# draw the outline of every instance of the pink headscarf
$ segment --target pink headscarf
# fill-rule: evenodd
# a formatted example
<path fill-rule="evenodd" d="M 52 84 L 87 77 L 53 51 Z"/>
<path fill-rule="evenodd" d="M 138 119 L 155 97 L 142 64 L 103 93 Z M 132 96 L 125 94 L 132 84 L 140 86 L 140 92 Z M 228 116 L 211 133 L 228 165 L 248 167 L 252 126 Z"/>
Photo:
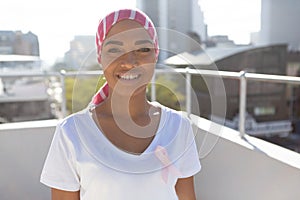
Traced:
<path fill-rule="evenodd" d="M 142 25 L 148 33 L 153 41 L 155 48 L 156 57 L 157 59 L 159 53 L 158 40 L 156 30 L 153 23 L 150 19 L 146 14 L 139 10 L 127 9 L 122 9 L 110 13 L 99 22 L 98 29 L 96 35 L 97 57 L 98 62 L 100 65 L 101 61 L 101 53 L 103 41 L 105 40 L 106 36 L 111 28 L 119 21 L 127 19 L 135 21 Z M 109 92 L 109 88 L 107 83 L 105 83 L 94 96 L 91 103 L 94 105 L 98 105 L 102 102 L 107 98 Z"/>

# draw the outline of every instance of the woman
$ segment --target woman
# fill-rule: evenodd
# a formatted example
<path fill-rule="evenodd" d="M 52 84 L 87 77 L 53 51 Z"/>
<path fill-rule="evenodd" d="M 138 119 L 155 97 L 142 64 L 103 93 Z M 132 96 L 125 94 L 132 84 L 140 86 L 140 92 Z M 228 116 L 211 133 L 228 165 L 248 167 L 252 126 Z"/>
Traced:
<path fill-rule="evenodd" d="M 158 55 L 158 45 L 156 31 L 150 19 L 143 12 L 136 10 L 123 9 L 108 14 L 99 24 L 96 39 L 98 60 L 102 67 L 107 82 L 93 98 L 91 106 L 68 117 L 58 124 L 44 167 L 41 177 L 41 182 L 52 188 L 52 200 L 100 199 L 119 200 L 149 199 L 162 200 L 172 199 L 191 200 L 195 199 L 193 176 L 201 169 L 198 157 L 193 133 L 189 120 L 184 117 L 180 113 L 154 102 L 149 102 L 146 98 L 146 88 L 153 75 Z"/>

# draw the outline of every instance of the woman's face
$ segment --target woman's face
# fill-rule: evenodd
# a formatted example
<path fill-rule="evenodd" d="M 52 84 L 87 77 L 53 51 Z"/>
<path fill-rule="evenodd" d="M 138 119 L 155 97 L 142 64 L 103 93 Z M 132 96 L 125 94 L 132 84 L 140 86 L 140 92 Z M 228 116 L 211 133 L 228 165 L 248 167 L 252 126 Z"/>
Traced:
<path fill-rule="evenodd" d="M 130 20 L 122 20 L 112 27 L 102 45 L 101 63 L 104 71 L 104 75 L 109 86 L 119 93 L 130 95 L 135 92 L 145 89 L 147 85 L 151 80 L 154 71 L 156 60 L 154 44 L 146 30 L 137 22 Z"/>

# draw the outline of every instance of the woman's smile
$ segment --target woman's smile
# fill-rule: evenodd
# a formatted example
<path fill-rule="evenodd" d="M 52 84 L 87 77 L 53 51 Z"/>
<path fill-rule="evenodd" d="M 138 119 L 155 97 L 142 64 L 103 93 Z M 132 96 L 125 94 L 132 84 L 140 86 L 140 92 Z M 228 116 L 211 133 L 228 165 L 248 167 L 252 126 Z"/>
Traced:
<path fill-rule="evenodd" d="M 140 78 L 141 75 L 139 74 L 121 74 L 116 76 L 118 77 L 118 78 L 122 80 L 129 81 L 135 80 L 139 78 Z"/>
<path fill-rule="evenodd" d="M 114 73 L 117 80 L 117 84 L 126 84 L 130 85 L 134 84 L 141 85 L 138 83 L 143 81 L 142 80 L 144 76 L 145 73 L 148 73 L 141 67 L 134 67 L 136 66 L 129 68 L 121 67 L 116 69 Z"/>

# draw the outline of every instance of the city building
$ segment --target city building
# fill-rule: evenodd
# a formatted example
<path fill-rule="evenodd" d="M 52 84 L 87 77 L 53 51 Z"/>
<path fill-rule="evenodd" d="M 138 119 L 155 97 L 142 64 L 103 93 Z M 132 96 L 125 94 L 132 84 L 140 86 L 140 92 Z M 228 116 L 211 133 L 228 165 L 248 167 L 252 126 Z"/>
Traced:
<path fill-rule="evenodd" d="M 262 74 L 286 75 L 287 59 L 287 45 L 277 45 L 255 46 L 247 45 L 248 46 L 214 47 L 208 48 L 204 51 L 192 52 L 193 53 L 185 52 L 169 58 L 165 60 L 165 64 L 175 67 L 214 70 L 237 72 L 244 71 Z M 293 105 L 287 105 L 292 97 L 287 95 L 287 85 L 283 84 L 277 84 L 265 82 L 259 82 L 249 81 L 247 85 L 247 114 L 246 125 L 247 133 L 258 136 L 273 135 L 287 135 L 292 129 L 290 120 L 293 114 L 289 111 L 294 111 Z M 218 116 L 217 113 L 212 113 L 212 99 L 218 99 L 222 92 L 217 92 L 221 89 L 215 83 L 215 79 L 209 77 L 205 79 L 200 76 L 192 76 L 192 86 L 197 96 L 198 103 L 194 104 L 196 109 L 199 105 L 201 116 L 210 119 L 226 118 L 225 125 L 231 128 L 238 129 L 239 99 L 239 87 L 238 80 L 232 79 L 223 79 L 226 98 L 226 116 Z M 209 87 L 213 92 L 210 92 Z"/>
<path fill-rule="evenodd" d="M 40 77 L 22 77 L 22 73 L 29 73 L 33 72 L 37 73 L 41 72 L 41 62 L 40 58 L 38 37 L 31 32 L 25 33 L 25 34 L 20 31 L 0 31 L 0 123 L 34 120 L 39 119 L 48 119 L 54 117 L 51 108 L 52 101 L 49 97 L 47 90 L 48 87 L 45 79 Z M 9 77 L 4 76 L 10 74 L 17 74 L 18 75 Z"/>
<path fill-rule="evenodd" d="M 261 31 L 251 34 L 251 43 L 258 45 L 287 44 L 287 63 L 286 74 L 290 76 L 300 76 L 300 27 L 298 26 L 300 19 L 300 1 L 296 0 L 287 0 L 283 1 L 279 0 L 261 0 Z M 298 85 L 288 85 L 287 90 L 287 95 L 290 96 L 288 104 L 290 108 L 293 112 L 291 117 L 295 125 L 295 132 L 300 133 L 300 108 L 299 104 L 300 100 L 300 93 Z"/>
<path fill-rule="evenodd" d="M 5 54 L 5 55 L 9 54 L 18 55 L 25 55 L 38 56 L 40 55 L 39 50 L 39 45 L 38 38 L 36 35 L 29 31 L 29 32 L 24 34 L 20 31 L 0 31 L 0 54 Z"/>
<path fill-rule="evenodd" d="M 70 47 L 69 51 L 66 52 L 64 57 L 64 61 L 67 69 L 77 69 L 81 68 L 90 67 L 97 64 L 95 48 L 95 36 L 83 35 L 79 35 L 74 37 L 74 38 L 70 43 Z"/>
<path fill-rule="evenodd" d="M 158 32 L 160 48 L 160 60 L 163 60 L 168 57 L 185 51 L 193 51 L 200 48 L 201 41 L 205 41 L 207 37 L 207 27 L 204 21 L 203 12 L 202 12 L 197 0 L 184 0 L 186 1 L 178 0 L 137 0 L 137 7 L 146 13 L 152 19 L 154 24 L 158 27 Z"/>
<path fill-rule="evenodd" d="M 215 36 L 210 36 L 205 42 L 204 40 L 205 48 L 214 47 L 236 47 L 236 46 L 233 40 L 230 40 L 227 35 L 213 35 Z"/>
<path fill-rule="evenodd" d="M 300 49 L 300 26 L 298 25 L 300 20 L 300 0 L 284 0 L 286 1 L 278 0 L 261 0 L 261 28 L 260 32 L 253 34 L 251 39 L 253 44 L 260 44 L 264 45 L 280 43 L 288 43 L 288 50 L 299 51 Z"/>
<path fill-rule="evenodd" d="M 23 33 L 20 31 L 0 31 L 0 72 L 16 71 L 21 70 L 40 70 L 41 63 L 39 56 L 40 55 L 39 48 L 39 44 L 38 37 L 30 31 L 27 33 Z"/>

